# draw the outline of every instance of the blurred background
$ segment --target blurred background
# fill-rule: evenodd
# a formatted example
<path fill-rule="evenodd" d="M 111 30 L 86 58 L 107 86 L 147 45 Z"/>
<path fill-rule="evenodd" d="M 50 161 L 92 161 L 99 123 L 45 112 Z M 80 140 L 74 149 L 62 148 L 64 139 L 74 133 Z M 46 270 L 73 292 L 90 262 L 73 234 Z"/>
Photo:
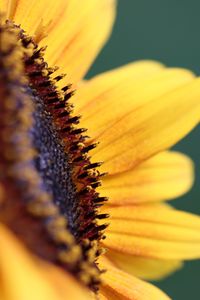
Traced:
<path fill-rule="evenodd" d="M 200 75 L 200 1 L 198 0 L 129 0 L 118 0 L 118 13 L 116 22 L 112 36 L 93 66 L 88 75 L 90 77 L 96 74 L 138 59 L 155 59 L 161 61 L 169 66 L 187 67 Z M 161 288 L 168 293 L 171 298 L 177 300 L 200 299 L 200 286 L 199 282 L 200 270 L 200 261 L 186 262 L 185 268 L 166 279 L 156 283 Z M 196 164 L 196 182 L 192 191 L 183 197 L 173 201 L 173 205 L 181 209 L 200 214 L 200 126 L 174 148 L 191 156 Z"/>

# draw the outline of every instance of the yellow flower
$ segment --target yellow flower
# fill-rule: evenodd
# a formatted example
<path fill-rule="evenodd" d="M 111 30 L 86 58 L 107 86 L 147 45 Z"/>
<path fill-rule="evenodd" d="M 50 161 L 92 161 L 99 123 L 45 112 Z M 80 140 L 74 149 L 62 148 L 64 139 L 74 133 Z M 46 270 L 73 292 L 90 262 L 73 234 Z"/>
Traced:
<path fill-rule="evenodd" d="M 113 299 L 162 300 L 170 298 L 152 285 L 143 281 L 161 278 L 181 267 L 183 260 L 200 258 L 200 217 L 177 210 L 161 201 L 175 198 L 188 191 L 193 182 L 193 165 L 190 159 L 181 153 L 167 150 L 192 130 L 199 123 L 200 103 L 200 79 L 195 77 L 190 71 L 178 68 L 168 68 L 154 61 L 140 61 L 97 76 L 88 81 L 83 79 L 91 64 L 108 37 L 115 17 L 115 0 L 40 0 L 0 0 L 1 17 L 0 28 L 0 127 L 0 162 L 1 174 L 0 199 L 0 299 L 5 300 L 28 300 L 95 299 Z M 77 90 L 71 101 L 76 104 L 74 111 L 70 102 L 74 86 Z M 109 227 L 104 222 L 110 214 Z M 88 128 L 87 138 L 82 128 Z M 79 113 L 82 118 L 78 127 Z M 66 72 L 67 76 L 59 75 Z"/>

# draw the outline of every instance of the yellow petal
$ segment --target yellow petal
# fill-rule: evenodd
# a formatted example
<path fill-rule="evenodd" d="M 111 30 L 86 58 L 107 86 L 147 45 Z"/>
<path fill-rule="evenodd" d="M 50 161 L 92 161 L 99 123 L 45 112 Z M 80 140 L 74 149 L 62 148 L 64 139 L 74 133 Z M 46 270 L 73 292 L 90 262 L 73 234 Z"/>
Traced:
<path fill-rule="evenodd" d="M 103 145 L 103 136 L 101 140 L 101 135 L 104 135 L 104 131 L 108 130 L 127 115 L 137 110 L 140 106 L 166 94 L 168 92 L 176 88 L 185 84 L 193 79 L 193 75 L 189 71 L 181 69 L 167 69 L 155 62 L 147 61 L 148 62 L 143 61 L 134 63 L 100 75 L 95 77 L 81 86 L 77 92 L 77 98 L 75 98 L 78 108 L 77 112 L 82 114 L 81 124 L 89 129 L 89 133 L 92 138 L 98 138 Z"/>
<path fill-rule="evenodd" d="M 127 234 L 117 233 L 113 233 L 109 232 L 107 235 L 107 240 L 104 242 L 105 246 L 117 251 L 121 252 L 140 256 L 156 258 L 163 259 L 196 259 L 200 257 L 200 243 L 194 243 L 190 244 L 187 242 L 178 242 L 172 241 L 174 242 L 163 240 L 159 240 L 152 238 L 145 238 L 131 235 Z"/>
<path fill-rule="evenodd" d="M 86 0 L 82 1 L 78 0 L 44 0 L 40 1 L 32 0 L 0 0 L 0 4 L 2 7 L 2 11 L 6 10 L 7 14 L 7 18 L 12 19 L 31 35 L 35 36 L 37 42 L 41 40 L 40 46 L 47 45 L 46 58 L 50 66 L 57 65 L 61 67 L 60 72 L 68 73 L 67 82 L 75 83 L 84 76 L 110 34 L 115 16 L 115 0 Z"/>
<path fill-rule="evenodd" d="M 6 0 L 0 0 L 0 10 L 1 14 L 3 11 L 5 14 L 6 8 L 7 10 L 8 1 Z"/>
<path fill-rule="evenodd" d="M 176 226 L 189 228 L 193 229 L 200 230 L 200 217 L 196 215 L 186 212 L 174 209 L 170 206 L 165 204 L 143 204 L 139 205 L 134 205 L 112 206 L 103 206 L 101 210 L 104 214 L 105 212 L 109 213 L 112 219 L 131 220 L 136 221 L 157 223 L 158 224 L 167 224 L 172 226 Z"/>
<path fill-rule="evenodd" d="M 166 76 L 161 75 L 156 79 L 149 80 L 148 84 L 141 81 L 141 84 L 129 90 L 128 94 L 124 94 L 124 89 L 122 85 L 121 93 L 115 93 L 115 89 L 113 89 L 112 106 L 108 109 L 105 104 L 104 111 L 100 110 L 98 114 L 93 114 L 88 118 L 82 121 L 82 125 L 89 129 L 89 135 L 100 140 L 100 145 L 94 151 L 93 158 L 97 161 L 104 161 L 105 163 L 102 168 L 102 172 L 107 170 L 111 173 L 117 173 L 132 168 L 144 160 L 157 153 L 170 147 L 183 137 L 198 123 L 200 106 L 200 79 L 194 79 L 190 73 L 184 70 L 179 70 L 175 69 L 164 72 Z M 84 109 L 90 109 L 88 106 Z M 110 98 L 112 94 L 110 90 Z M 120 99 L 116 95 L 120 95 Z"/>
<path fill-rule="evenodd" d="M 154 61 L 143 60 L 145 61 L 139 61 L 125 65 L 125 66 L 112 70 L 96 76 L 88 81 L 84 81 L 81 86 L 77 90 L 74 96 L 74 101 L 76 104 L 75 109 L 77 113 L 82 113 L 82 122 L 94 114 L 99 112 L 103 109 L 105 109 L 105 104 L 108 109 L 113 106 L 113 89 L 116 88 L 115 102 L 117 99 L 121 100 L 118 90 L 121 92 L 127 93 L 127 89 L 130 90 L 130 85 L 135 88 L 142 79 L 152 78 L 154 76 L 165 70 L 165 66 L 158 62 Z M 113 114 L 113 111 L 108 111 Z M 123 91 L 119 90 L 123 88 Z"/>
<path fill-rule="evenodd" d="M 1 0 L 0 3 L 1 7 L 1 11 L 5 14 L 5 19 L 13 20 L 16 24 L 21 25 L 22 28 L 27 31 L 28 34 L 33 36 L 37 39 L 36 35 L 39 29 L 42 25 L 49 31 L 54 22 L 57 20 L 59 15 L 61 16 L 62 10 L 66 10 L 68 1 L 59 0 L 57 1 L 49 1 L 45 0 L 41 1 L 32 0 L 28 1 L 22 0 Z"/>
<path fill-rule="evenodd" d="M 115 251 L 109 250 L 106 253 L 106 257 L 108 257 L 111 262 L 118 268 L 130 274 L 145 280 L 155 280 L 162 279 L 167 276 L 171 273 L 181 268 L 182 266 L 182 262 L 177 260 L 163 260 L 147 258 L 139 257 L 133 255 L 123 254 Z"/>
<path fill-rule="evenodd" d="M 134 206 L 112 207 L 107 207 L 107 212 L 111 214 L 110 225 L 107 230 L 107 239 L 103 242 L 106 247 L 119 252 L 139 256 L 151 258 L 166 259 L 166 260 L 173 259 L 181 260 L 182 259 L 194 259 L 200 257 L 200 217 L 184 212 L 171 209 L 171 208 L 159 205 L 144 205 L 136 207 Z"/>
<path fill-rule="evenodd" d="M 199 228 L 195 229 L 188 228 L 184 227 L 181 227 L 169 224 L 161 223 L 159 224 L 142 221 L 127 220 L 111 218 L 110 222 L 110 226 L 108 227 L 107 232 L 131 235 L 135 236 L 161 240 L 167 241 L 171 241 L 188 243 L 200 243 L 200 237 Z"/>
<path fill-rule="evenodd" d="M 188 157 L 178 152 L 167 151 L 156 155 L 155 156 L 142 163 L 132 170 L 114 175 L 106 176 L 103 179 L 103 184 L 99 191 L 101 192 L 109 197 L 109 204 L 114 205 L 120 205 L 162 200 L 171 199 L 181 195 L 190 189 L 193 183 L 194 178 L 193 173 L 193 163 Z"/>
<path fill-rule="evenodd" d="M 102 265 L 108 270 L 102 276 L 104 281 L 101 290 L 102 294 L 107 298 L 105 299 L 114 300 L 116 299 L 121 300 L 150 300 L 148 299 L 155 300 L 169 300 L 170 298 L 160 290 L 154 286 L 126 273 L 116 268 L 107 261 L 108 260 L 102 259 Z"/>
<path fill-rule="evenodd" d="M 67 81 L 74 84 L 84 77 L 91 65 L 110 35 L 115 16 L 115 0 L 88 0 L 84 1 L 74 0 L 69 1 L 69 9 L 67 8 L 61 19 L 57 23 L 51 31 L 47 40 L 42 43 L 50 45 L 46 57 L 49 64 L 61 66 L 60 71 L 68 74 Z"/>
<path fill-rule="evenodd" d="M 172 146 L 192 130 L 199 123 L 200 103 L 200 77 L 185 85 L 148 102 L 142 103 L 115 123 L 108 121 L 106 130 L 98 137 L 101 143 L 96 149 L 93 158 L 96 161 L 104 161 L 102 171 L 108 170 L 111 174 L 121 172 L 134 167 L 143 161 L 155 154 Z M 104 119 L 104 115 L 100 114 L 100 118 Z M 121 105 L 121 110 L 123 110 L 123 101 Z M 142 89 L 146 92 L 145 85 Z M 141 95 L 144 93 L 141 90 Z"/>
<path fill-rule="evenodd" d="M 100 292 L 99 297 L 100 300 L 113 300 L 110 298 L 108 299 L 107 297 Z"/>
<path fill-rule="evenodd" d="M 48 300 L 78 299 L 83 300 L 81 299 L 87 300 L 91 299 L 88 293 L 68 274 L 51 265 L 41 261 L 30 255 L 14 236 L 0 223 L 0 245 L 1 243 L 0 252 L 0 299 L 5 300 L 33 300 L 37 299 Z"/>

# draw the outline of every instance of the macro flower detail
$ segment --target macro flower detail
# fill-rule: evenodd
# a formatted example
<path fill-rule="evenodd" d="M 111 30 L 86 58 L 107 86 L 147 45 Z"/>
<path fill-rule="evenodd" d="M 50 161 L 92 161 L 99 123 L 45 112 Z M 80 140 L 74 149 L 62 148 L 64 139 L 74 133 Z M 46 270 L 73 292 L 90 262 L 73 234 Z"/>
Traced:
<path fill-rule="evenodd" d="M 0 121 L 1 129 L 0 168 L 1 172 L 0 191 L 0 281 L 1 285 L 0 298 L 4 300 L 47 299 L 115 299 L 162 300 L 170 298 L 157 288 L 141 279 L 149 280 L 161 278 L 180 268 L 186 259 L 200 258 L 200 217 L 177 210 L 162 202 L 181 195 L 189 190 L 193 182 L 193 164 L 187 156 L 168 149 L 192 130 L 199 122 L 200 101 L 200 79 L 195 77 L 190 71 L 178 68 L 168 68 L 155 61 L 140 61 L 99 75 L 89 80 L 82 79 L 110 33 L 115 15 L 115 0 L 89 0 L 82 2 L 73 0 L 47 1 L 0 0 L 1 17 L 0 28 Z"/>
<path fill-rule="evenodd" d="M 2 181 L 3 185 L 13 187 L 7 194 L 11 202 L 6 199 L 2 209 L 2 221 L 13 229 L 18 235 L 22 236 L 26 245 L 40 256 L 54 262 L 58 261 L 63 264 L 73 273 L 74 272 L 92 288 L 98 281 L 98 270 L 93 259 L 99 255 L 100 251 L 95 244 L 101 237 L 101 232 L 107 225 L 97 225 L 95 219 L 105 219 L 108 214 L 97 214 L 97 207 L 106 199 L 98 196 L 94 188 L 99 185 L 98 180 L 102 175 L 93 169 L 97 164 L 91 164 L 87 154 L 95 145 L 84 146 L 85 137 L 81 134 L 85 130 L 72 127 L 78 122 L 78 117 L 70 117 L 71 106 L 66 103 L 71 96 L 68 86 L 64 87 L 59 94 L 49 76 L 54 70 L 48 69 L 42 57 L 41 52 L 30 38 L 24 35 L 20 28 L 7 22 L 1 29 L 1 39 L 5 49 L 2 49 L 3 60 L 1 70 L 6 75 L 1 77 L 4 84 L 2 91 L 3 96 L 2 107 L 2 125 L 4 129 L 2 134 L 6 137 L 2 137 L 2 168 L 6 169 L 4 177 Z M 10 65 L 15 59 L 24 60 L 25 74 L 29 81 L 28 86 L 20 73 L 20 66 L 14 64 Z M 26 128 L 27 120 L 23 120 L 23 114 L 31 120 L 31 113 L 33 123 Z M 45 241 L 45 231 L 44 226 L 51 239 Z M 29 239 L 29 229 L 37 237 Z M 22 89 L 21 94 L 15 94 L 15 88 Z M 28 219 L 29 227 L 28 232 L 26 226 L 22 226 Z M 17 45 L 18 39 L 23 46 L 21 50 Z M 18 71 L 15 78 L 14 67 Z M 20 219 L 19 229 L 16 219 Z M 17 56 L 17 50 L 23 55 Z M 58 76 L 53 81 L 59 81 Z M 83 271 L 89 276 L 83 276 Z M 21 193 L 21 202 L 18 197 Z M 31 218 L 31 215 L 40 219 Z M 13 209 L 16 202 L 17 208 Z M 51 247 L 51 251 L 47 250 Z"/>

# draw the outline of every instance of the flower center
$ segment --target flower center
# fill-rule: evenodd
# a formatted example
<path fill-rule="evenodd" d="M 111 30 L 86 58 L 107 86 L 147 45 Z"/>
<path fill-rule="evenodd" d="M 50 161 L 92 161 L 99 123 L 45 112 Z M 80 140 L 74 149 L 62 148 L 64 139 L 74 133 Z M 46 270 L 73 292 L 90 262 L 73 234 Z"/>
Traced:
<path fill-rule="evenodd" d="M 56 87 L 56 83 L 63 76 L 52 77 L 55 69 L 49 68 L 43 57 L 44 49 L 39 49 L 32 38 L 26 35 L 24 31 L 12 23 L 8 21 L 0 27 L 0 96 L 1 100 L 0 121 L 1 130 L 0 135 L 1 144 L 0 155 L 0 177 L 2 189 L 2 194 L 0 200 L 0 221 L 6 224 L 23 242 L 33 253 L 60 266 L 74 274 L 77 278 L 94 290 L 98 289 L 100 271 L 97 266 L 96 261 L 101 252 L 99 241 L 104 237 L 103 232 L 107 225 L 105 224 L 99 225 L 97 220 L 106 218 L 107 214 L 98 214 L 98 208 L 108 199 L 99 196 L 96 190 L 102 175 L 95 169 L 100 164 L 96 163 L 91 164 L 88 153 L 96 145 L 87 143 L 87 137 L 82 134 L 86 131 L 76 127 L 80 118 L 72 115 L 73 106 L 68 102 L 73 93 L 68 85 L 60 90 Z"/>

